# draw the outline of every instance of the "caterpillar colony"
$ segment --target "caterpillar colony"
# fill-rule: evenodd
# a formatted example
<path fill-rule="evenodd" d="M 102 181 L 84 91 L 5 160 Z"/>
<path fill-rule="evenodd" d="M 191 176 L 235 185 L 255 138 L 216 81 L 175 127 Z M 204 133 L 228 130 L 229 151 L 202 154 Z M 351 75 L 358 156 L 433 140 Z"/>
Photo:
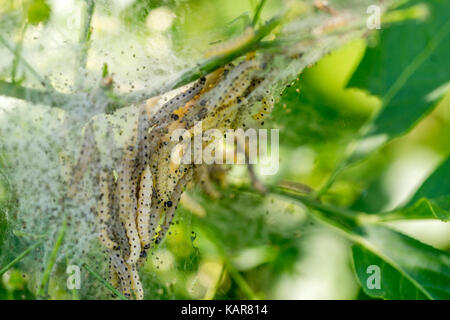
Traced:
<path fill-rule="evenodd" d="M 184 189 L 191 180 L 200 180 L 209 195 L 218 196 L 208 179 L 208 168 L 203 164 L 184 164 L 174 165 L 170 158 L 171 152 L 178 141 L 171 141 L 171 135 L 175 129 L 183 128 L 191 132 L 198 121 L 202 121 L 203 130 L 214 128 L 221 130 L 236 128 L 244 123 L 243 112 L 247 111 L 255 119 L 260 119 L 270 112 L 273 100 L 268 91 L 258 95 L 251 95 L 263 81 L 260 72 L 264 65 L 252 53 L 240 62 L 229 64 L 189 85 L 186 89 L 161 105 L 159 109 L 155 107 L 157 98 L 152 98 L 138 108 L 131 136 L 112 165 L 95 169 L 94 180 L 99 189 L 97 205 L 93 210 L 95 212 L 100 243 L 107 250 L 109 257 L 109 282 L 128 298 L 144 299 L 144 294 L 138 272 L 139 268 L 144 262 L 149 251 L 163 240 L 173 220 L 177 206 Z M 99 153 L 94 136 L 93 126 L 89 123 L 84 130 L 84 142 L 72 175 L 69 194 L 76 197 L 83 174 L 95 160 Z M 252 115 L 249 107 L 251 101 L 261 104 L 261 110 Z M 203 142 L 204 148 L 208 142 Z"/>

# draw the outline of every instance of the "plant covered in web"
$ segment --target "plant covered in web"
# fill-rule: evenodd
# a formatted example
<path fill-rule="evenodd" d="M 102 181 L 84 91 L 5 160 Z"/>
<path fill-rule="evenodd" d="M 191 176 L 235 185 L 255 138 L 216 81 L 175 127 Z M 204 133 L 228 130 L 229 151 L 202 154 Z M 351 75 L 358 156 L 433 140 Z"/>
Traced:
<path fill-rule="evenodd" d="M 208 189 L 211 170 L 201 165 L 184 165 L 174 168 L 168 159 L 174 145 L 169 138 L 175 127 L 193 131 L 196 121 L 203 121 L 207 128 L 260 127 L 285 87 L 305 68 L 335 47 L 364 33 L 368 1 L 340 1 L 330 6 L 321 1 L 283 2 L 283 10 L 264 22 L 257 7 L 254 17 L 242 18 L 242 25 L 235 22 L 207 30 L 200 37 L 187 33 L 189 20 L 199 14 L 189 1 L 163 1 L 151 9 L 138 1 L 130 5 L 122 1 L 86 1 L 60 2 L 32 1 L 23 8 L 7 0 L 2 13 L 1 66 L 0 94 L 11 98 L 1 98 L 0 119 L 1 175 L 8 195 L 2 208 L 7 224 L 0 261 L 9 261 L 31 244 L 39 241 L 39 246 L 20 263 L 30 278 L 30 290 L 45 297 L 50 288 L 52 292 L 65 291 L 64 267 L 70 264 L 91 266 L 126 297 L 143 298 L 147 289 L 142 287 L 139 272 L 170 230 L 180 197 L 188 185 L 201 185 Z M 111 293 L 99 282 L 82 287 L 82 295 L 89 298 L 106 297 Z"/>

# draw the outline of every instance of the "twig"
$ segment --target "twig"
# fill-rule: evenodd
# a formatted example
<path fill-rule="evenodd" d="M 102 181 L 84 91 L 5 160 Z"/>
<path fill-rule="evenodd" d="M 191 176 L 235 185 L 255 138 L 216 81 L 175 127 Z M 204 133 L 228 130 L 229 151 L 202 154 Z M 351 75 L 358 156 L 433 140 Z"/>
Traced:
<path fill-rule="evenodd" d="M 242 276 L 228 260 L 227 258 L 225 261 L 225 265 L 230 275 L 238 286 L 248 298 L 252 300 L 256 300 L 260 299 L 253 291 L 246 281 Z"/>
<path fill-rule="evenodd" d="M 264 184 L 259 178 L 255 172 L 253 164 L 247 163 L 247 170 L 249 174 L 253 188 L 259 192 L 263 194 L 267 194 L 267 190 Z"/>
<path fill-rule="evenodd" d="M 13 62 L 11 72 L 11 79 L 14 84 L 16 81 L 17 69 L 20 61 L 19 57 L 20 57 L 23 45 L 23 41 L 24 35 L 28 26 L 28 21 L 25 21 L 21 29 L 20 36 L 20 38 L 16 46 L 15 51 L 16 53 Z"/>
<path fill-rule="evenodd" d="M 88 52 L 90 47 L 91 41 L 90 41 L 92 33 L 91 25 L 93 14 L 95 7 L 95 2 L 92 0 L 85 0 L 86 6 L 82 19 L 82 28 L 79 42 L 81 49 L 78 56 L 78 65 L 76 85 L 78 87 L 82 84 L 83 80 L 82 71 L 86 68 L 87 58 Z"/>
<path fill-rule="evenodd" d="M 174 88 L 178 88 L 212 72 L 232 61 L 237 58 L 244 55 L 249 52 L 254 51 L 258 43 L 272 31 L 275 27 L 279 25 L 281 21 L 281 17 L 276 17 L 267 22 L 264 26 L 257 30 L 253 39 L 242 46 L 236 49 L 225 55 L 220 55 L 220 56 L 209 59 L 200 65 L 187 72 L 180 77 L 179 81 L 175 83 Z"/>
<path fill-rule="evenodd" d="M 4 45 L 14 56 L 15 57 L 21 61 L 22 63 L 45 88 L 49 89 L 53 89 L 52 85 L 51 84 L 47 79 L 43 77 L 25 60 L 22 55 L 17 52 L 0 33 L 0 43 Z"/>
<path fill-rule="evenodd" d="M 296 182 L 288 181 L 281 181 L 279 184 L 280 187 L 283 188 L 289 189 L 293 191 L 295 191 L 299 193 L 310 194 L 314 192 L 314 190 L 309 186 L 305 184 Z"/>
<path fill-rule="evenodd" d="M 42 297 L 47 290 L 48 288 L 48 282 L 53 268 L 55 264 L 58 253 L 64 239 L 65 233 L 67 226 L 67 218 L 65 218 L 62 225 L 60 230 L 56 241 L 50 256 L 48 260 L 46 268 L 42 277 L 41 283 L 37 294 L 38 297 Z"/>
<path fill-rule="evenodd" d="M 30 238 L 36 240 L 42 239 L 48 236 L 47 234 L 40 234 L 36 235 L 31 233 L 28 233 L 17 230 L 13 230 L 12 232 L 15 236 L 20 237 Z"/>
<path fill-rule="evenodd" d="M 16 264 L 19 262 L 32 251 L 38 246 L 42 243 L 42 241 L 38 241 L 29 247 L 19 255 L 13 260 L 1 269 L 0 270 L 0 276 L 1 276 Z"/>
<path fill-rule="evenodd" d="M 276 194 L 294 199 L 313 209 L 318 210 L 324 213 L 329 213 L 341 218 L 349 219 L 355 222 L 359 221 L 359 217 L 360 217 L 362 213 L 358 212 L 345 208 L 327 204 L 323 204 L 323 203 L 317 200 L 307 196 L 303 196 L 298 194 L 292 189 L 286 189 L 289 191 L 281 190 L 284 188 L 271 188 L 270 191 L 272 194 Z"/>
<path fill-rule="evenodd" d="M 258 47 L 259 42 L 271 32 L 281 21 L 281 17 L 276 17 L 267 22 L 267 23 L 256 31 L 253 38 L 242 46 L 226 54 L 217 56 L 209 59 L 187 71 L 171 85 L 168 85 L 169 89 L 176 89 L 207 75 L 239 57 L 240 57 L 251 51 L 255 51 Z M 127 95 L 118 97 L 123 103 L 128 104 L 145 100 L 162 93 L 164 89 L 159 89 L 151 92 L 137 92 Z"/>
<path fill-rule="evenodd" d="M 96 272 L 92 269 L 85 263 L 83 263 L 82 266 L 84 268 L 92 275 L 98 280 L 107 288 L 113 293 L 123 300 L 128 300 L 126 297 L 115 288 L 112 286 Z"/>
<path fill-rule="evenodd" d="M 178 88 L 209 74 L 214 71 L 240 57 L 250 52 L 269 49 L 269 50 L 280 49 L 282 50 L 300 41 L 314 39 L 318 36 L 306 33 L 294 38 L 269 40 L 263 40 L 273 29 L 279 25 L 281 21 L 281 17 L 279 16 L 272 19 L 255 31 L 254 37 L 249 41 L 237 48 L 224 54 L 206 60 L 186 72 L 173 82 L 162 86 L 152 91 L 143 90 L 134 92 L 129 94 L 115 94 L 111 91 L 99 90 L 110 101 L 106 111 L 110 113 L 113 111 L 131 104 L 140 102 L 163 93 L 170 90 Z M 78 98 L 76 94 L 64 94 L 54 90 L 44 91 L 40 91 L 33 89 L 27 89 L 20 86 L 15 86 L 4 81 L 0 81 L 0 95 L 10 96 L 36 103 L 42 103 L 54 106 L 62 106 L 75 98 Z M 80 52 L 79 60 L 80 70 L 83 69 L 86 63 L 87 51 L 89 47 L 91 34 L 91 23 L 94 5 L 92 0 L 87 0 L 86 18 L 80 40 L 83 48 Z M 330 35 L 342 33 L 360 27 L 360 23 L 353 24 L 327 32 Z M 265 1 L 263 0 L 258 3 L 257 11 L 261 11 Z M 0 35 L 0 42 L 3 42 L 14 53 L 11 47 Z M 255 12 L 254 21 L 257 21 L 260 13 Z M 22 57 L 21 59 L 25 65 L 32 69 Z M 40 79 L 43 79 L 33 70 L 31 71 Z"/>
<path fill-rule="evenodd" d="M 266 0 L 261 0 L 257 6 L 255 12 L 252 22 L 252 25 L 253 27 L 256 26 L 257 23 L 260 17 L 260 16 L 262 9 L 265 4 Z"/>
<path fill-rule="evenodd" d="M 74 95 L 66 94 L 53 90 L 40 90 L 21 86 L 15 83 L 12 83 L 5 81 L 0 80 L 0 95 L 5 96 L 11 97 L 31 102 L 35 104 L 44 104 L 52 106 L 56 106 L 60 107 L 70 101 L 73 101 L 76 96 Z"/>
<path fill-rule="evenodd" d="M 320 211 L 324 213 L 328 213 L 335 217 L 343 218 L 348 221 L 351 221 L 356 224 L 362 222 L 360 221 L 365 221 L 367 214 L 363 212 L 359 212 L 355 211 L 345 208 L 323 203 L 316 199 L 309 196 L 300 195 L 297 187 L 293 187 L 291 183 L 284 182 L 278 186 L 265 186 L 268 191 L 268 194 L 277 195 L 295 200 L 312 209 Z M 233 187 L 234 190 L 242 192 L 249 192 L 256 195 L 256 192 L 250 188 L 243 186 L 239 187 Z M 302 193 L 305 191 L 301 190 L 300 192 Z"/>

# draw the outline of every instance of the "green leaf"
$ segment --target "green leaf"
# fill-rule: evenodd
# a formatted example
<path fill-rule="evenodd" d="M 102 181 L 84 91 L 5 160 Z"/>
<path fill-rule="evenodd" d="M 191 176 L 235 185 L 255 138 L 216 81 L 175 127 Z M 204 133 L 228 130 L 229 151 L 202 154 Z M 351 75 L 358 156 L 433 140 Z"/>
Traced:
<path fill-rule="evenodd" d="M 450 157 L 448 157 L 427 179 L 418 190 L 408 203 L 412 204 L 422 198 L 437 199 L 450 196 L 450 180 L 448 179 L 450 176 Z M 446 209 L 450 210 L 450 205 Z"/>
<path fill-rule="evenodd" d="M 367 224 L 352 228 L 350 224 L 343 223 L 342 217 L 350 217 L 354 214 L 358 221 L 359 213 L 328 205 L 310 199 L 275 189 L 274 192 L 280 195 L 302 203 L 311 209 L 310 214 L 323 223 L 337 230 L 355 244 L 353 248 L 353 258 L 355 271 L 362 288 L 366 294 L 374 298 L 393 299 L 450 299 L 450 253 L 436 249 L 417 240 L 402 234 L 379 224 Z"/>
<path fill-rule="evenodd" d="M 353 258 L 355 270 L 359 281 L 365 293 L 372 297 L 387 299 L 450 299 L 450 254 L 434 248 L 402 234 L 385 227 L 377 225 L 370 225 L 361 228 L 358 232 L 360 236 L 353 248 Z M 375 279 L 378 268 L 380 280 L 378 288 Z"/>
<path fill-rule="evenodd" d="M 446 91 L 450 78 L 448 72 L 450 65 L 450 21 L 447 16 L 450 9 L 450 2 L 446 1 L 435 0 L 426 2 L 429 9 L 429 15 L 425 21 L 409 20 L 380 31 L 378 45 L 367 49 L 362 61 L 348 84 L 349 87 L 356 87 L 368 90 L 372 94 L 382 97 L 383 105 L 380 111 L 368 125 L 363 128 L 362 139 L 352 157 L 350 162 L 356 161 L 390 140 L 407 132 L 424 117 L 431 112 Z M 397 9 L 403 9 L 424 1 L 410 1 Z"/>
<path fill-rule="evenodd" d="M 382 218 L 393 219 L 439 219 L 446 222 L 450 220 L 450 180 L 447 178 L 450 177 L 450 156 L 430 175 L 406 205 L 399 209 L 386 213 L 381 214 Z"/>
<path fill-rule="evenodd" d="M 27 13 L 29 23 L 36 25 L 42 22 L 44 23 L 48 21 L 50 17 L 51 12 L 51 8 L 50 7 L 45 0 L 33 0 L 30 4 L 28 8 L 28 15 Z"/>

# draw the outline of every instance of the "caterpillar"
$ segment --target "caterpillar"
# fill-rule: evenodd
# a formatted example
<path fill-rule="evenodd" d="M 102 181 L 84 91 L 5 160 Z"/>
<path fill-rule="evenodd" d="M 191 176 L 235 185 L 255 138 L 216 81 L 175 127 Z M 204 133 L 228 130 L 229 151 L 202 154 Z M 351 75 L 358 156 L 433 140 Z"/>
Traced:
<path fill-rule="evenodd" d="M 128 266 L 127 265 L 124 260 L 120 257 L 119 253 L 115 253 L 110 256 L 112 263 L 113 268 L 114 268 L 116 273 L 117 273 L 119 281 L 119 287 L 123 294 L 127 297 L 131 297 L 132 284 L 131 283 L 131 277 Z"/>
<path fill-rule="evenodd" d="M 206 81 L 206 77 L 202 77 L 193 85 L 181 93 L 177 95 L 168 101 L 159 108 L 155 115 L 153 115 L 150 121 L 150 125 L 160 125 L 168 122 L 172 119 L 177 120 L 177 115 L 172 114 L 174 111 L 183 106 L 196 97 L 203 89 L 205 85 Z"/>
<path fill-rule="evenodd" d="M 262 98 L 261 103 L 261 107 L 258 111 L 258 112 L 253 115 L 253 119 L 258 120 L 264 119 L 266 115 L 271 113 L 274 105 L 274 101 L 273 97 L 269 96 Z"/>
<path fill-rule="evenodd" d="M 144 293 L 143 289 L 136 266 L 132 265 L 130 267 L 131 287 L 134 293 L 137 300 L 143 300 L 144 298 Z"/>
<path fill-rule="evenodd" d="M 251 72 L 258 69 L 259 65 L 255 59 L 241 61 L 237 66 L 226 69 L 222 78 L 217 85 L 208 92 L 208 94 L 200 98 L 193 107 L 191 112 L 181 120 L 186 123 L 185 127 L 191 129 L 196 122 L 205 119 L 209 119 L 209 123 L 204 124 L 208 127 L 215 127 L 219 123 L 229 120 L 229 115 L 234 112 L 227 110 L 231 106 L 237 106 L 245 103 L 245 99 L 241 97 L 251 83 Z"/>
<path fill-rule="evenodd" d="M 120 288 L 119 277 L 117 270 L 112 261 L 112 257 L 110 255 L 109 260 L 109 266 L 108 264 L 109 270 L 109 281 L 111 285 L 115 288 Z"/>
<path fill-rule="evenodd" d="M 210 116 L 208 116 L 209 121 L 205 124 L 208 127 L 218 128 L 225 125 L 229 127 L 237 125 L 236 118 L 239 117 L 240 112 L 247 104 L 248 106 L 247 96 L 252 90 L 252 71 L 259 69 L 259 64 L 253 59 L 249 60 L 246 60 L 237 65 L 227 76 L 227 78 L 223 81 L 224 91 L 217 93 L 219 94 L 218 99 L 221 102 L 219 107 L 215 108 Z M 225 96 L 221 98 L 220 94 Z"/>
<path fill-rule="evenodd" d="M 110 194 L 112 182 L 111 180 L 112 176 L 105 170 L 101 170 L 99 180 L 100 194 L 97 209 L 97 221 L 99 228 L 100 233 L 99 238 L 101 242 L 106 248 L 111 249 L 117 250 L 119 247 L 116 242 L 110 239 L 108 232 L 108 223 L 111 217 L 110 208 L 110 203 L 111 199 Z"/>
<path fill-rule="evenodd" d="M 169 201 L 165 204 L 168 209 L 165 215 L 163 225 L 162 223 L 161 229 L 155 242 L 158 244 L 163 240 L 171 224 L 174 217 L 175 211 L 178 205 L 183 190 L 192 177 L 192 170 L 188 170 L 184 176 L 179 180 L 176 186 L 173 191 Z"/>
<path fill-rule="evenodd" d="M 169 129 L 168 128 L 169 123 L 176 121 L 180 118 L 180 114 L 175 111 L 184 107 L 192 100 L 197 98 L 199 93 L 203 90 L 206 82 L 206 78 L 202 76 L 193 86 L 172 98 L 161 107 L 156 113 L 157 114 L 151 116 L 149 126 L 156 126 L 149 132 L 148 132 L 146 137 L 144 137 L 146 150 L 155 150 L 157 146 L 160 142 L 160 138 L 164 135 L 168 133 Z"/>
<path fill-rule="evenodd" d="M 72 172 L 72 179 L 68 193 L 70 197 L 74 197 L 77 192 L 80 183 L 90 163 L 94 162 L 95 158 L 98 157 L 98 151 L 94 133 L 93 125 L 91 121 L 85 128 L 84 133 L 84 138 L 83 142 L 77 162 Z"/>
<path fill-rule="evenodd" d="M 153 183 L 153 179 L 151 171 L 148 164 L 142 174 L 140 182 L 139 191 L 138 206 L 136 222 L 138 227 L 138 232 L 141 243 L 141 248 L 148 249 L 150 242 L 150 227 L 149 223 L 151 211 L 151 204 Z"/>
<path fill-rule="evenodd" d="M 258 68 L 258 64 L 256 60 L 252 59 L 243 61 L 231 70 L 226 76 L 223 82 L 222 82 L 212 91 L 213 97 L 210 102 L 213 108 L 217 108 L 219 105 L 223 107 L 227 106 L 236 101 L 245 91 L 250 84 L 250 72 Z"/>
<path fill-rule="evenodd" d="M 135 162 L 136 148 L 131 144 L 127 146 L 123 152 L 122 164 L 119 173 L 118 184 L 117 184 L 119 191 L 119 202 L 120 206 L 119 211 L 119 216 L 120 220 L 124 226 L 130 245 L 130 253 L 127 262 L 130 264 L 135 264 L 139 258 L 141 248 L 137 230 L 135 215 L 137 207 L 136 202 L 136 183 L 132 177 L 132 172 Z"/>

